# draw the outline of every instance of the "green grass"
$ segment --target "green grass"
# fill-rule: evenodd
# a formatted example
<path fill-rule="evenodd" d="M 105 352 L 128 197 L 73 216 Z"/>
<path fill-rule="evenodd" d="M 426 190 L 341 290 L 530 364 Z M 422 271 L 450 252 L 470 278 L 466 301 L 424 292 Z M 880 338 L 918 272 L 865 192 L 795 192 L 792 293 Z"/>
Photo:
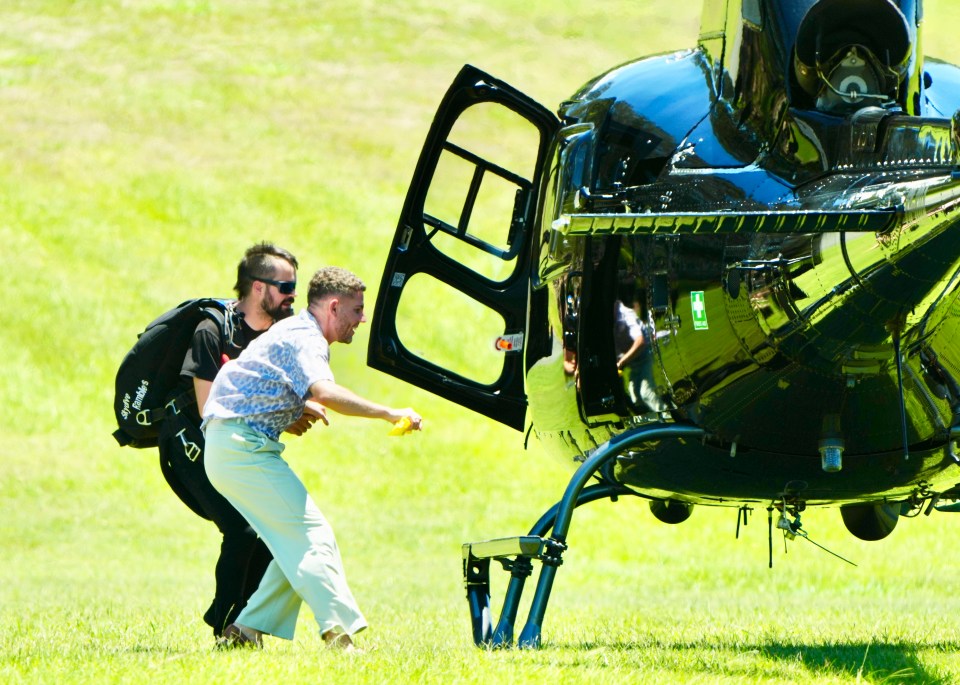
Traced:
<path fill-rule="evenodd" d="M 295 251 L 306 274 L 326 263 L 347 265 L 368 281 L 370 305 L 419 149 L 440 98 L 462 63 L 475 63 L 552 108 L 595 74 L 636 56 L 693 45 L 700 2 L 440 2 L 436 0 L 330 3 L 266 0 L 5 0 L 0 6 L 0 267 L 5 280 L 0 322 L 0 508 L 0 681 L 8 683 L 213 682 L 341 682 L 948 683 L 960 681 L 957 524 L 946 515 L 908 520 L 884 543 L 864 544 L 846 535 L 835 510 L 807 512 L 803 521 L 814 539 L 860 564 L 852 569 L 801 540 L 776 548 L 774 569 L 767 569 L 766 520 L 758 515 L 735 541 L 733 511 L 700 509 L 681 527 L 659 525 L 639 500 L 592 504 L 577 513 L 544 626 L 544 648 L 536 652 L 474 649 L 460 575 L 460 543 L 522 533 L 558 498 L 572 470 L 523 445 L 523 436 L 364 367 L 366 335 L 334 351 L 334 367 L 342 383 L 378 400 L 415 406 L 429 421 L 423 435 L 387 439 L 387 425 L 336 417 L 331 427 L 291 441 L 288 455 L 338 532 L 350 581 L 372 627 L 358 639 L 367 652 L 355 659 L 325 652 L 306 609 L 295 642 L 271 640 L 262 652 L 217 653 L 200 615 L 210 600 L 218 539 L 214 528 L 190 514 L 164 485 L 153 451 L 120 450 L 110 437 L 113 372 L 147 320 L 184 298 L 229 292 L 236 261 L 246 245 L 267 237 Z M 926 53 L 960 61 L 953 34 L 960 8 L 927 0 Z M 507 578 L 495 570 L 494 602 L 498 606 Z M 437 314 L 424 310 L 412 325 L 427 330 Z"/>

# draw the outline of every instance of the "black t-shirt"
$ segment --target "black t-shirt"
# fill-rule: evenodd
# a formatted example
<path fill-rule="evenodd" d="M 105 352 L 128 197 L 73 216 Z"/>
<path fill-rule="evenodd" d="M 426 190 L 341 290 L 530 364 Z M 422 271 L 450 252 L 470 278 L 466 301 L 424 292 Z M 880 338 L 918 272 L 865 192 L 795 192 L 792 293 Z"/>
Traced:
<path fill-rule="evenodd" d="M 224 339 L 217 324 L 209 319 L 205 319 L 197 327 L 194 333 L 191 345 L 186 354 L 182 367 L 176 395 L 186 392 L 193 394 L 193 379 L 197 378 L 212 382 L 220 368 L 228 359 L 234 359 L 246 347 L 263 332 L 252 329 L 245 321 L 242 315 L 231 308 L 226 315 L 232 317 L 233 329 L 232 343 Z M 199 425 L 200 419 L 200 409 L 194 401 L 186 411 Z"/>

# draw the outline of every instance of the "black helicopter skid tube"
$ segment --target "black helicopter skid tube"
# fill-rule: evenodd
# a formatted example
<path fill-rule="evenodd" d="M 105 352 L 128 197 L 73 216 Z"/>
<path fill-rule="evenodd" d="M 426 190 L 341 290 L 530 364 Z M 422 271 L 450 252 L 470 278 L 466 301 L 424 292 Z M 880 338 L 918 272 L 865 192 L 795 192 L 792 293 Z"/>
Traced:
<path fill-rule="evenodd" d="M 512 644 L 515 620 L 526 579 L 532 572 L 532 559 L 541 560 L 542 567 L 527 621 L 518 640 L 519 648 L 539 648 L 541 641 L 541 627 L 557 570 L 560 565 L 574 509 L 580 505 L 601 499 L 636 493 L 608 479 L 587 487 L 589 480 L 622 453 L 647 441 L 671 438 L 703 438 L 705 433 L 701 428 L 683 425 L 652 424 L 622 433 L 601 445 L 580 465 L 568 485 L 561 500 L 543 515 L 526 536 L 499 539 L 463 545 L 463 570 L 471 616 L 474 642 L 479 646 L 507 647 Z M 489 569 L 491 559 L 496 559 L 511 575 L 498 624 L 494 630 L 490 616 Z M 553 535 L 545 537 L 552 526 Z"/>

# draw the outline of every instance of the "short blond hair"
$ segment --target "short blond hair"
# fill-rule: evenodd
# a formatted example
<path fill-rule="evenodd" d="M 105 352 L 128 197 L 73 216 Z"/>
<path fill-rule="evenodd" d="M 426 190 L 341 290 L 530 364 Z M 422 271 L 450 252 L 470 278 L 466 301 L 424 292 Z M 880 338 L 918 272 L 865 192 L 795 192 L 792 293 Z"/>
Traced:
<path fill-rule="evenodd" d="M 308 302 L 316 302 L 330 295 L 348 295 L 360 293 L 366 290 L 366 286 L 355 274 L 341 267 L 332 266 L 319 269 L 310 280 L 308 295 Z"/>

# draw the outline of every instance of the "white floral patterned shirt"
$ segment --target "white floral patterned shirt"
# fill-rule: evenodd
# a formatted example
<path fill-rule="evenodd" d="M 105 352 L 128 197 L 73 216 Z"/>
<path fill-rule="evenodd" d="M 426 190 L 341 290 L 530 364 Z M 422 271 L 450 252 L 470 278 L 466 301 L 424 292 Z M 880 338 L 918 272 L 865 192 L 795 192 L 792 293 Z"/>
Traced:
<path fill-rule="evenodd" d="M 277 441 L 282 431 L 302 415 L 305 402 L 310 396 L 309 388 L 317 381 L 333 381 L 334 377 L 329 365 L 330 347 L 314 317 L 305 309 L 298 314 L 278 322 L 252 342 L 237 358 L 226 363 L 216 376 L 203 412 L 204 424 L 212 419 L 240 418 L 253 428 Z"/>

